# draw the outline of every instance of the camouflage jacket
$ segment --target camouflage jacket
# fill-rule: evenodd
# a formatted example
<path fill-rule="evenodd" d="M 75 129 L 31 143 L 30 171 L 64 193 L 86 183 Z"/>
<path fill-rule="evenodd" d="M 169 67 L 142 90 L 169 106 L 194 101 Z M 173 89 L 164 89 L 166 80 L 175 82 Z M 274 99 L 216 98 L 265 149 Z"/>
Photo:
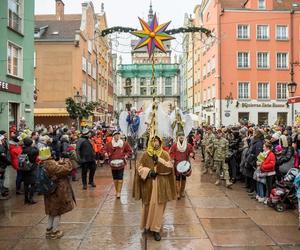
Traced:
<path fill-rule="evenodd" d="M 226 157 L 228 157 L 229 151 L 229 144 L 228 140 L 223 137 L 219 139 L 217 138 L 215 138 L 214 143 L 214 160 L 219 161 L 225 161 Z"/>
<path fill-rule="evenodd" d="M 214 142 L 215 138 L 214 134 L 210 133 L 212 134 L 205 134 L 203 142 L 205 147 L 205 151 L 209 153 L 211 155 L 213 155 L 214 147 Z"/>

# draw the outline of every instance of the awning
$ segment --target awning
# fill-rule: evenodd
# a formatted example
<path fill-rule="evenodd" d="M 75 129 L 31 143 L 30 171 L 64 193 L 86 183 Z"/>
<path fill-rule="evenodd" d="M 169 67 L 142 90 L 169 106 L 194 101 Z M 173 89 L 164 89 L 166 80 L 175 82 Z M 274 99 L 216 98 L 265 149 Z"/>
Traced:
<path fill-rule="evenodd" d="M 35 108 L 34 111 L 34 116 L 37 117 L 68 117 L 69 115 L 69 114 L 65 108 Z"/>

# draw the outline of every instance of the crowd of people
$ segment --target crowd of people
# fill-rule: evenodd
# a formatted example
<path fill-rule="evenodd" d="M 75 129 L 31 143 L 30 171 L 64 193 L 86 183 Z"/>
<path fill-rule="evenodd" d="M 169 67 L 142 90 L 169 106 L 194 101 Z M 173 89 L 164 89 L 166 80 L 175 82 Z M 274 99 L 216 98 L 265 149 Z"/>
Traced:
<path fill-rule="evenodd" d="M 160 240 L 159 230 L 162 222 L 162 217 L 166 201 L 174 198 L 179 199 L 185 197 L 185 188 L 187 179 L 191 174 L 190 158 L 194 158 L 197 151 L 201 152 L 203 164 L 201 175 L 211 174 L 216 176 L 216 185 L 220 185 L 224 179 L 226 188 L 230 188 L 237 182 L 243 182 L 250 198 L 267 205 L 275 207 L 278 211 L 282 211 L 284 207 L 295 207 L 296 203 L 300 203 L 300 176 L 299 171 L 300 139 L 300 131 L 296 128 L 279 126 L 269 127 L 256 127 L 251 125 L 216 128 L 207 125 L 193 130 L 186 139 L 184 133 L 179 131 L 175 139 L 154 137 L 149 141 L 141 161 L 137 165 L 134 192 L 134 196 L 143 201 L 144 227 L 154 232 L 154 239 Z M 118 129 L 105 126 L 90 128 L 84 128 L 80 131 L 76 130 L 75 126 L 68 127 L 63 124 L 56 126 L 37 126 L 33 132 L 27 129 L 18 132 L 15 126 L 8 131 L 0 131 L 0 199 L 8 199 L 12 196 L 9 188 L 5 186 L 5 173 L 10 165 L 16 172 L 16 195 L 24 195 L 24 203 L 30 205 L 37 203 L 33 197 L 39 193 L 45 196 L 45 211 L 49 216 L 46 237 L 50 239 L 57 239 L 64 235 L 58 228 L 61 215 L 73 209 L 75 203 L 75 196 L 72 190 L 71 181 L 78 181 L 78 169 L 81 168 L 81 178 L 83 190 L 96 187 L 94 178 L 97 167 L 102 167 L 105 162 L 110 165 L 116 193 L 116 198 L 120 198 L 123 182 L 123 175 L 127 160 L 133 156 L 132 148 Z M 164 199 L 165 204 L 161 207 L 151 208 L 152 199 L 150 193 L 146 196 L 145 190 L 150 187 L 150 183 L 157 185 L 157 199 Z M 38 186 L 40 182 L 41 167 L 45 170 L 48 177 L 49 190 L 41 191 Z M 164 178 L 169 187 L 168 195 L 160 198 L 160 194 Z M 145 187 L 140 190 L 136 188 L 137 183 Z M 54 191 L 49 191 L 51 185 L 55 187 Z M 23 182 L 24 192 L 21 187 Z M 170 168 L 174 169 L 173 174 Z"/>
<path fill-rule="evenodd" d="M 206 126 L 200 129 L 196 130 L 197 137 L 196 144 L 201 148 L 204 165 L 204 169 L 202 175 L 215 173 L 217 177 L 216 185 L 220 185 L 220 179 L 225 179 L 228 188 L 238 181 L 243 182 L 250 198 L 255 199 L 259 202 L 274 207 L 279 211 L 283 211 L 285 207 L 295 207 L 296 203 L 300 203 L 300 183 L 299 166 L 300 144 L 300 130 L 296 127 L 284 126 L 262 127 L 257 127 L 253 125 L 246 125 L 242 126 L 237 126 L 217 128 Z"/>

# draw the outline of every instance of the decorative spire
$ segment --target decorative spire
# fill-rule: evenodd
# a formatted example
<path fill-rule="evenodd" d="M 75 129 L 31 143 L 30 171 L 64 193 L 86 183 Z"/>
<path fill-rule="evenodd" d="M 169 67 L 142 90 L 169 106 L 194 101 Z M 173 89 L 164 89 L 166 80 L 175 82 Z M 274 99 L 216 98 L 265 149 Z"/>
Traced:
<path fill-rule="evenodd" d="M 148 23 L 150 24 L 152 21 L 154 17 L 154 15 L 152 7 L 152 0 L 150 0 L 150 5 L 148 17 Z"/>

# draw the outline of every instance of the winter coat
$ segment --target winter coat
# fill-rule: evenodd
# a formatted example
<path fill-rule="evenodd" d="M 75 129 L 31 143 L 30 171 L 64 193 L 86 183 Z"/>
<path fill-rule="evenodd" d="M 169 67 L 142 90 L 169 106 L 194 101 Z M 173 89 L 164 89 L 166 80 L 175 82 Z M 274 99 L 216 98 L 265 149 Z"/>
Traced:
<path fill-rule="evenodd" d="M 257 157 L 263 150 L 263 140 L 259 138 L 253 138 L 250 143 L 249 149 L 247 153 L 246 159 L 245 170 L 245 176 L 250 177 L 252 178 L 253 176 L 254 170 L 256 169 L 256 165 Z"/>
<path fill-rule="evenodd" d="M 6 172 L 5 171 L 6 167 L 11 164 L 10 161 L 10 159 L 8 157 L 8 150 L 6 142 L 3 142 L 3 144 L 0 144 L 0 173 Z"/>
<path fill-rule="evenodd" d="M 37 165 L 37 160 L 39 153 L 39 149 L 38 151 L 37 147 L 32 147 L 32 146 L 30 147 L 23 147 L 23 151 L 22 154 L 27 154 L 29 160 L 32 164 L 31 169 L 30 171 L 22 171 L 24 183 L 26 185 L 31 185 L 35 184 L 36 180 L 36 175 Z"/>
<path fill-rule="evenodd" d="M 287 162 L 293 157 L 294 153 L 294 148 L 291 146 L 289 146 L 283 150 L 280 156 L 279 158 L 278 156 L 278 162 L 276 162 L 276 165 L 280 166 L 281 165 L 286 162 Z"/>
<path fill-rule="evenodd" d="M 45 211 L 46 214 L 52 216 L 58 216 L 66 213 L 74 209 L 75 197 L 68 176 L 72 170 L 71 164 L 67 161 L 63 163 L 60 163 L 53 160 L 45 160 L 44 165 L 45 169 L 49 177 L 55 182 L 57 186 L 56 191 L 48 195 L 44 195 Z"/>
<path fill-rule="evenodd" d="M 89 141 L 87 137 L 81 137 L 78 141 L 76 145 L 76 150 L 78 161 L 81 164 L 92 162 L 96 161 L 95 160 L 95 153 L 92 145 L 90 141 Z"/>
<path fill-rule="evenodd" d="M 300 173 L 295 177 L 294 182 L 294 184 L 297 192 L 296 193 L 298 200 L 300 197 Z"/>
<path fill-rule="evenodd" d="M 68 142 L 69 141 L 63 138 L 61 141 L 61 152 L 60 154 L 62 158 L 69 158 L 69 154 L 68 150 L 70 146 L 70 143 Z"/>
<path fill-rule="evenodd" d="M 11 162 L 12 167 L 16 170 L 20 169 L 19 168 L 19 162 L 18 158 L 22 152 L 22 148 L 18 143 L 14 142 L 10 142 L 9 147 L 9 151 Z"/>
<path fill-rule="evenodd" d="M 265 159 L 262 163 L 260 168 L 262 172 L 271 172 L 275 171 L 276 158 L 274 153 L 271 151 L 270 151 Z"/>

